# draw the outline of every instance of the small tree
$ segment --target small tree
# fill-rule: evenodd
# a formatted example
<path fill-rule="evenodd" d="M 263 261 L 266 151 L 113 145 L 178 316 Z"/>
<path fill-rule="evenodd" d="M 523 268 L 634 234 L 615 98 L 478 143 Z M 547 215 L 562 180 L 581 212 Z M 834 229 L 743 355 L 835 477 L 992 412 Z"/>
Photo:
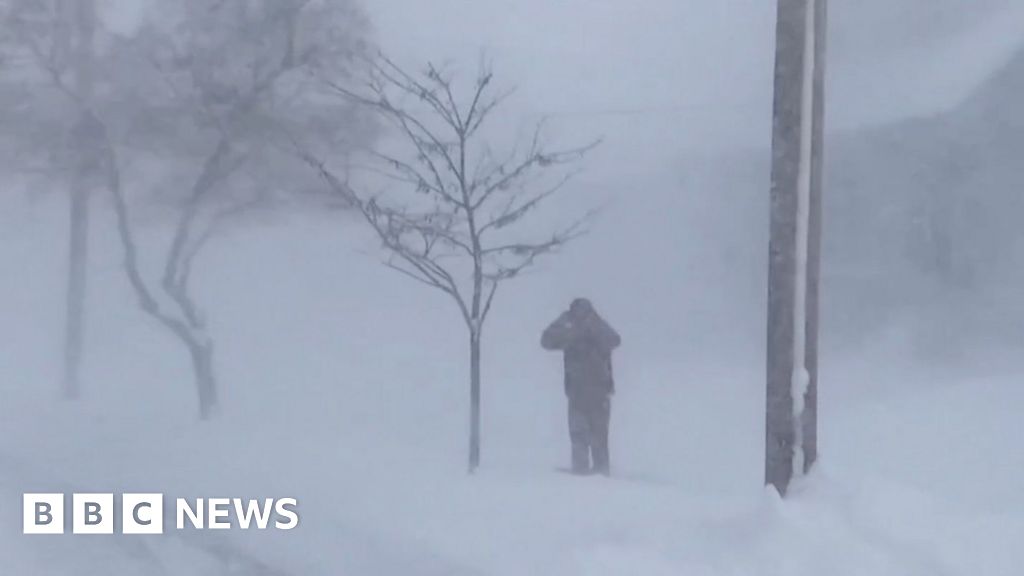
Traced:
<path fill-rule="evenodd" d="M 48 156 L 41 151 L 61 150 L 63 154 L 51 155 L 47 162 L 33 162 L 49 175 L 62 175 L 67 177 L 69 201 L 69 225 L 62 394 L 72 400 L 80 395 L 79 377 L 84 333 L 87 275 L 89 204 L 93 182 L 93 156 L 83 130 L 98 103 L 95 99 L 97 14 L 95 0 L 11 0 L 0 4 L 4 39 L 13 47 L 18 70 L 10 72 L 6 80 L 30 96 L 31 103 L 24 104 L 10 117 L 2 119 L 17 140 L 16 149 L 37 158 Z"/>
<path fill-rule="evenodd" d="M 331 81 L 327 82 L 341 97 L 369 108 L 396 130 L 406 150 L 391 152 L 372 151 L 373 172 L 399 184 L 401 190 L 393 195 L 368 197 L 355 191 L 347 179 L 340 178 L 311 154 L 303 150 L 304 158 L 318 171 L 332 189 L 357 207 L 386 250 L 385 266 L 448 296 L 455 302 L 468 331 L 470 363 L 470 403 L 469 468 L 471 474 L 480 464 L 481 345 L 483 328 L 501 283 L 516 277 L 546 254 L 551 254 L 582 233 L 589 214 L 546 235 L 527 234 L 523 220 L 562 189 L 575 172 L 563 169 L 581 160 L 597 143 L 578 148 L 548 151 L 543 144 L 543 123 L 537 123 L 525 148 L 517 147 L 505 156 L 496 156 L 480 132 L 511 92 L 494 92 L 492 71 L 485 66 L 461 95 L 453 74 L 430 65 L 422 74 L 413 75 L 383 56 L 370 64 L 370 74 L 364 90 L 355 90 Z"/>
<path fill-rule="evenodd" d="M 127 124 L 139 143 L 116 151 L 109 136 L 105 138 L 107 184 L 113 195 L 119 234 L 125 253 L 125 272 L 142 310 L 173 334 L 185 347 L 192 362 L 201 420 L 210 418 L 219 404 L 213 342 L 206 317 L 193 294 L 194 263 L 210 240 L 232 220 L 275 199 L 279 192 L 302 185 L 296 174 L 309 177 L 308 171 L 277 145 L 275 138 L 283 129 L 330 138 L 334 132 L 351 128 L 354 117 L 337 106 L 322 106 L 310 78 L 310 70 L 342 69 L 361 45 L 354 25 L 363 23 L 349 2 L 313 3 L 306 0 L 170 0 L 159 5 L 161 17 L 145 26 L 124 52 L 135 55 L 134 83 L 142 94 L 128 100 L 145 101 L 148 111 Z M 157 186 L 171 191 L 173 230 L 166 252 L 143 251 L 131 218 L 121 159 L 127 156 L 160 165 L 170 177 Z M 145 270 L 153 264 L 162 271 L 156 278 L 147 277 Z M 109 120 L 96 132 L 108 134 Z"/>

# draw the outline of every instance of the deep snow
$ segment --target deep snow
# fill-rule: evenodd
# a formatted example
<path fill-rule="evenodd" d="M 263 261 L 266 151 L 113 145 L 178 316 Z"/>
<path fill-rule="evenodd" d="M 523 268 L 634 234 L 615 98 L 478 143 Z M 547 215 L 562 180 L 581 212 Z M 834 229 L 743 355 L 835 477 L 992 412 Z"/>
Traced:
<path fill-rule="evenodd" d="M 1015 576 L 1024 564 L 1024 495 L 1024 456 L 1016 445 L 1024 396 L 1012 355 L 967 368 L 915 363 L 898 326 L 868 349 L 828 349 L 821 368 L 821 467 L 784 502 L 762 488 L 763 357 L 749 332 L 762 330 L 763 316 L 729 313 L 714 299 L 662 309 L 662 318 L 636 321 L 627 297 L 645 289 L 645 283 L 606 285 L 567 263 L 521 281 L 504 294 L 485 339 L 483 469 L 475 478 L 464 475 L 467 388 L 462 329 L 449 303 L 377 266 L 362 235 L 338 221 L 283 223 L 232 232 L 208 254 L 196 276 L 217 339 L 225 407 L 220 420 L 198 425 L 184 352 L 134 308 L 120 273 L 116 246 L 98 219 L 92 276 L 86 400 L 78 407 L 55 400 L 61 238 L 58 197 L 8 205 L 0 229 L 5 269 L 18 271 L 0 287 L 4 350 L 0 372 L 0 562 L 4 574 L 369 574 L 606 575 L 610 574 Z M 295 496 L 300 500 L 301 526 L 290 532 L 173 533 L 162 537 L 32 537 L 20 535 L 20 493 L 48 491 L 162 491 L 171 496 Z M 624 345 L 616 358 L 618 385 L 612 424 L 614 479 L 570 477 L 553 472 L 568 456 L 558 359 L 538 349 L 539 331 L 578 285 L 595 285 L 594 302 L 623 333 Z M 647 281 L 697 274 L 692 267 L 667 265 Z M 562 256 L 565 262 L 587 258 L 598 238 Z M 702 283 L 726 283 L 709 268 L 700 270 Z"/>
<path fill-rule="evenodd" d="M 472 479 L 464 474 L 468 387 L 465 336 L 451 304 L 375 264 L 375 247 L 353 220 L 296 218 L 250 224 L 215 241 L 195 272 L 200 302 L 210 316 L 224 403 L 222 418 L 199 425 L 185 352 L 137 309 L 122 274 L 105 195 L 95 200 L 83 403 L 73 406 L 57 401 L 67 218 L 61 193 L 0 183 L 0 575 L 371 575 L 493 575 L 1018 576 L 1024 566 L 1024 454 L 1019 445 L 1024 370 L 1013 319 L 1020 293 L 1016 266 L 972 294 L 987 312 L 932 295 L 892 273 L 907 262 L 877 221 L 893 218 L 887 198 L 931 190 L 915 168 L 939 169 L 951 139 L 986 159 L 963 189 L 1016 189 L 1016 79 L 988 87 L 997 104 L 933 118 L 939 138 L 905 123 L 833 140 L 826 206 L 826 253 L 822 329 L 820 467 L 783 502 L 762 488 L 764 308 L 773 3 L 678 1 L 639 3 L 378 0 L 369 3 L 384 46 L 404 60 L 473 58 L 481 47 L 496 61 L 504 83 L 520 85 L 514 119 L 550 114 L 560 144 L 607 136 L 562 208 L 606 207 L 595 233 L 502 292 L 485 335 L 483 469 Z M 1024 4 L 1010 0 L 866 0 L 831 3 L 828 128 L 845 130 L 954 108 L 1018 48 Z M 20 535 L 21 493 L 31 491 L 162 491 L 173 496 L 296 496 L 301 502 L 302 526 L 290 532 L 187 532 L 155 537 L 31 537 Z M 553 472 L 569 457 L 559 359 L 538 349 L 539 331 L 576 296 L 588 295 L 625 338 L 615 360 L 618 388 L 612 423 L 614 479 L 577 479 Z M 115 31 L 135 28 L 145 0 L 105 0 Z M 756 150 L 733 164 L 712 156 L 740 145 Z M 1004 193 L 1005 229 L 1017 213 Z M 147 234 L 147 255 L 161 239 Z M 941 17 L 941 27 L 917 17 Z"/>

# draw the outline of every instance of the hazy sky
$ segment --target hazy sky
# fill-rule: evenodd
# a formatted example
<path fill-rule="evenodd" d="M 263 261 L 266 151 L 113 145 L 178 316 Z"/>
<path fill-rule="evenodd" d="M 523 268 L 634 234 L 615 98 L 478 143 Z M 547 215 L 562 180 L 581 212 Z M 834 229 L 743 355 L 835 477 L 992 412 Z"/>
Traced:
<path fill-rule="evenodd" d="M 600 123 L 598 112 L 644 110 L 655 118 L 634 117 L 632 121 L 657 132 L 670 123 L 686 145 L 727 145 L 738 138 L 747 142 L 767 139 L 775 2 L 768 0 L 644 0 L 640 1 L 608 0 L 375 0 L 367 4 L 384 47 L 403 58 L 450 58 L 472 62 L 483 47 L 523 89 L 520 104 L 540 112 L 557 114 L 572 110 Z M 863 0 L 830 3 L 830 121 L 840 128 L 933 111 L 955 102 L 1024 40 L 1024 4 L 1010 0 Z"/>
<path fill-rule="evenodd" d="M 601 136 L 606 140 L 595 161 L 603 165 L 615 159 L 616 177 L 628 181 L 633 173 L 649 177 L 674 165 L 681 155 L 742 147 L 767 147 L 770 137 L 775 0 L 362 0 L 374 23 L 376 39 L 384 51 L 412 68 L 427 60 L 450 62 L 472 74 L 482 53 L 495 63 L 499 85 L 519 87 L 510 109 L 520 118 L 551 117 L 557 135 L 573 143 Z M 834 131 L 939 111 L 956 103 L 1024 42 L 1024 3 L 1017 0 L 833 0 L 830 5 L 828 129 Z M 153 0 L 100 0 L 111 26 L 129 30 Z"/>
<path fill-rule="evenodd" d="M 766 142 L 771 98 L 775 0 L 363 0 L 384 50 L 412 66 L 427 58 L 473 67 L 484 51 L 498 66 L 499 80 L 521 88 L 515 104 L 525 113 L 552 115 L 584 133 L 590 128 L 613 135 L 626 125 L 643 141 L 656 142 L 660 148 L 728 147 Z M 1024 4 L 1016 0 L 833 0 L 830 4 L 829 75 L 829 128 L 838 129 L 936 111 L 955 103 L 1024 41 Z M 130 28 L 151 0 L 100 0 L 114 28 Z"/>

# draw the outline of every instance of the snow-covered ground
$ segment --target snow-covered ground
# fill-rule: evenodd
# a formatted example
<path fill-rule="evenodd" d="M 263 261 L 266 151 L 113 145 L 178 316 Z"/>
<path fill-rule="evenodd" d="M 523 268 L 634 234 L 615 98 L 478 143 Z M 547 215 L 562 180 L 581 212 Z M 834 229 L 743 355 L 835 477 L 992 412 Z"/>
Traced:
<path fill-rule="evenodd" d="M 450 304 L 376 265 L 342 223 L 285 223 L 231 233 L 208 256 L 195 276 L 217 340 L 225 411 L 214 423 L 198 424 L 184 351 L 136 310 L 120 274 L 116 246 L 99 218 L 92 267 L 85 401 L 76 406 L 55 400 L 60 324 L 61 218 L 54 198 L 11 206 L 0 215 L 0 255 L 6 272 L 0 290 L 0 574 L 15 576 L 87 574 L 124 575 L 545 575 L 1016 576 L 1024 565 L 1024 452 L 1019 448 L 1023 369 L 1008 356 L 981 366 L 929 366 L 909 359 L 898 329 L 869 349 L 829 348 L 821 366 L 821 467 L 784 502 L 762 488 L 763 362 L 757 344 L 764 318 L 728 314 L 702 286 L 716 282 L 711 271 L 667 264 L 645 280 L 606 288 L 599 281 L 606 269 L 567 280 L 602 240 L 587 240 L 562 260 L 504 293 L 485 339 L 484 466 L 476 477 L 464 474 L 467 389 L 463 334 Z M 293 531 L 173 532 L 161 537 L 24 536 L 20 532 L 21 492 L 164 492 L 169 496 L 298 497 L 302 520 Z M 559 359 L 538 349 L 539 332 L 580 286 L 593 285 L 597 305 L 623 333 L 624 345 L 616 357 L 618 388 L 612 422 L 614 478 L 578 478 L 554 472 L 569 457 Z M 664 316 L 653 318 L 643 297 L 647 283 L 700 285 L 674 308 L 659 291 L 649 292 Z M 614 266 L 627 251 L 602 254 Z"/>

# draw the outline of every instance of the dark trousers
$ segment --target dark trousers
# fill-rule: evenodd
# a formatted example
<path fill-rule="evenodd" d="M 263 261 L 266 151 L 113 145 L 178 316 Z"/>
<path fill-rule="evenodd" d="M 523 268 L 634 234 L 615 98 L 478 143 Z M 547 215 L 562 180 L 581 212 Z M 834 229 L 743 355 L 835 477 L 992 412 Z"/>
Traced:
<path fill-rule="evenodd" d="M 605 474 L 610 473 L 609 447 L 608 443 L 610 414 L 610 396 L 602 394 L 573 394 L 568 397 L 568 418 L 570 438 L 572 447 L 572 468 L 574 472 L 582 473 L 593 472 Z"/>

